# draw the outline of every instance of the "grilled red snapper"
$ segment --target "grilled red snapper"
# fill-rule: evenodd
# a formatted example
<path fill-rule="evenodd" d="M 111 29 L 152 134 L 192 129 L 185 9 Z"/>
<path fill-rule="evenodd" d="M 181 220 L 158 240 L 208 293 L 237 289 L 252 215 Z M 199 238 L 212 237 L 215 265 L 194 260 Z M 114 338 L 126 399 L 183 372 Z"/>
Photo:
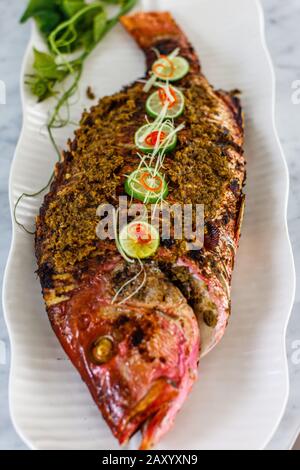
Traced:
<path fill-rule="evenodd" d="M 186 127 L 179 133 L 177 147 L 165 158 L 164 167 L 169 189 L 168 203 L 205 204 L 205 246 L 199 251 L 187 251 L 185 241 L 163 240 L 159 250 L 144 263 L 146 281 L 142 289 L 132 296 L 141 282 L 139 276 L 121 292 L 117 302 L 112 302 L 122 286 L 139 272 L 140 263 L 128 264 L 119 253 L 114 241 L 100 241 L 96 235 L 97 218 L 96 209 L 102 203 L 118 204 L 118 197 L 125 194 L 124 188 L 125 176 L 137 168 L 139 160 L 134 142 L 134 134 L 145 122 L 145 107 L 149 93 L 143 92 L 143 84 L 137 82 L 111 97 L 106 97 L 82 117 L 81 125 L 56 168 L 54 181 L 37 218 L 36 251 L 43 294 L 51 324 L 63 347 L 88 387 L 103 416 L 120 443 L 124 443 L 140 428 L 143 434 L 141 449 L 152 447 L 170 427 L 197 377 L 197 363 L 200 355 L 208 352 L 222 338 L 230 312 L 230 284 L 235 254 L 238 243 L 244 204 L 242 189 L 245 177 L 245 163 L 243 155 L 243 120 L 239 100 L 234 92 L 215 91 L 202 74 L 196 53 L 169 13 L 142 13 L 122 18 L 122 22 L 146 53 L 148 73 L 156 59 L 156 52 L 166 56 L 177 48 L 190 65 L 190 73 L 176 84 L 185 96 L 185 112 L 177 121 Z"/>

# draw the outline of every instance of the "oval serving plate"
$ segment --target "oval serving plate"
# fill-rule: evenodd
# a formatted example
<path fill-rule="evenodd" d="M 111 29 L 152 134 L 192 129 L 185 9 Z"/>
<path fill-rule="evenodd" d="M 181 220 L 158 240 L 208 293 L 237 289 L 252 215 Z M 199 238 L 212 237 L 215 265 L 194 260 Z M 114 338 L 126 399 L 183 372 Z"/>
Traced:
<path fill-rule="evenodd" d="M 173 429 L 159 444 L 159 449 L 263 449 L 272 437 L 285 409 L 289 388 L 285 344 L 285 332 L 294 297 L 295 276 L 286 218 L 288 191 L 288 172 L 274 125 L 274 75 L 265 43 L 262 12 L 259 2 L 254 0 L 151 0 L 140 2 L 140 8 L 155 10 L 170 10 L 195 46 L 208 79 L 217 87 L 228 89 L 238 88 L 243 91 L 243 104 L 246 116 L 246 150 L 248 162 L 247 207 L 233 284 L 233 314 L 224 340 L 200 365 L 200 378 L 179 416 Z M 14 225 L 12 245 L 6 271 L 3 297 L 5 314 L 12 346 L 12 358 L 10 384 L 10 408 L 15 427 L 28 446 L 35 449 L 118 449 L 118 445 L 105 424 L 79 376 L 65 356 L 49 325 L 36 275 L 33 238 Z M 24 74 L 30 70 L 33 45 L 41 49 L 44 44 L 34 29 L 25 58 L 21 80 L 24 121 L 11 172 L 10 187 L 11 211 L 21 192 L 33 192 L 44 185 L 52 171 L 56 158 L 44 128 L 52 102 L 37 104 L 24 86 Z M 82 109 L 91 104 L 84 98 L 86 86 L 91 85 L 98 96 L 110 94 L 144 74 L 144 58 L 131 39 L 120 26 L 99 45 L 88 62 L 80 86 L 80 97 L 72 109 L 72 119 L 79 119 Z M 42 197 L 23 201 L 18 212 L 20 220 L 31 229 L 34 224 L 34 218 L 42 201 Z M 57 133 L 57 140 L 62 148 L 74 129 L 70 127 Z"/>

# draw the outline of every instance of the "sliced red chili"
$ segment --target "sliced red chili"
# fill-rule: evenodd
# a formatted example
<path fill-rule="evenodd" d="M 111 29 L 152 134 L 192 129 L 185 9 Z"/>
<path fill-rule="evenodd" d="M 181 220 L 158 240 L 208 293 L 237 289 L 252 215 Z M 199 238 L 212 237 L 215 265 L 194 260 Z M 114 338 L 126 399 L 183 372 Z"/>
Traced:
<path fill-rule="evenodd" d="M 147 191 L 156 192 L 160 192 L 163 186 L 163 182 L 161 178 L 160 177 L 156 175 L 155 177 L 149 172 L 143 172 L 142 176 L 141 177 L 140 182 Z M 147 182 L 148 178 L 150 178 L 156 182 L 157 183 L 158 183 L 156 187 L 150 186 Z"/>
<path fill-rule="evenodd" d="M 159 143 L 161 143 L 165 140 L 167 136 L 165 132 L 161 131 L 153 131 L 146 137 L 145 142 L 148 145 L 154 147 L 157 143 L 159 139 Z"/>
<path fill-rule="evenodd" d="M 175 67 L 172 61 L 167 56 L 163 56 L 162 54 L 161 59 L 164 59 L 168 64 L 170 68 L 170 72 L 168 74 L 160 72 L 159 69 L 163 69 L 165 68 L 165 64 L 164 63 L 160 63 L 158 62 L 154 64 L 152 69 L 155 74 L 161 78 L 165 79 L 170 78 L 173 76 L 175 69 Z"/>
<path fill-rule="evenodd" d="M 131 227 L 132 229 L 133 227 L 133 232 L 132 234 L 139 244 L 147 244 L 152 241 L 151 234 L 147 231 L 145 231 L 145 229 L 142 224 L 137 223 L 137 224 Z"/>

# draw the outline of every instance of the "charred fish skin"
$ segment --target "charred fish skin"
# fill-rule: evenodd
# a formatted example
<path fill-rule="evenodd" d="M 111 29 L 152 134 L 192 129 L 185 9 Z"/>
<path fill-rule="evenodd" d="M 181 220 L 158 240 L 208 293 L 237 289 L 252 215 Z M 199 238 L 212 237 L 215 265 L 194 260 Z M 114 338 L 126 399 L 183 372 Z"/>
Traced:
<path fill-rule="evenodd" d="M 156 51 L 163 55 L 171 53 L 176 47 L 180 47 L 180 54 L 190 62 L 190 74 L 180 82 L 180 86 L 188 100 L 184 117 L 186 127 L 179 137 L 184 149 L 180 148 L 170 164 L 169 177 L 179 181 L 175 174 L 182 173 L 183 185 L 176 195 L 176 200 L 204 204 L 206 220 L 203 250 L 183 254 L 170 264 L 167 253 L 165 267 L 162 262 L 160 266 L 184 293 L 197 316 L 201 333 L 201 345 L 202 355 L 206 355 L 221 339 L 227 326 L 231 310 L 230 293 L 233 267 L 240 236 L 245 204 L 243 189 L 246 177 L 246 164 L 243 147 L 244 143 L 244 118 L 238 90 L 227 92 L 213 88 L 202 73 L 199 60 L 191 44 L 168 12 L 140 14 L 123 18 L 122 23 L 134 38 L 145 53 L 148 73 L 156 59 Z M 189 151 L 196 153 L 194 161 L 186 155 Z M 197 194 L 199 183 L 201 192 Z M 203 192 L 201 186 L 203 180 Z M 190 184 L 191 190 L 187 189 Z"/>
<path fill-rule="evenodd" d="M 202 74 L 196 53 L 170 14 L 153 12 L 136 14 L 122 19 L 122 23 L 137 41 L 146 54 L 148 73 L 156 57 L 155 49 L 166 55 L 178 47 L 190 65 L 190 73 L 178 83 L 186 98 L 186 111 L 177 122 L 185 122 L 185 129 L 178 135 L 178 146 L 164 162 L 170 191 L 169 202 L 204 204 L 206 223 L 204 249 L 190 253 L 173 240 L 163 243 L 157 253 L 144 264 L 148 279 L 137 295 L 126 301 L 135 289 L 134 283 L 123 291 L 120 300 L 126 300 L 121 306 L 111 303 L 122 283 L 138 274 L 139 264 L 129 266 L 120 255 L 113 241 L 100 241 L 96 235 L 98 205 L 108 202 L 117 206 L 118 196 L 124 195 L 124 175 L 135 169 L 139 161 L 133 141 L 136 130 L 145 123 L 145 104 L 149 94 L 143 92 L 143 84 L 138 82 L 110 97 L 104 98 L 81 118 L 81 126 L 55 170 L 55 178 L 37 219 L 36 250 L 40 280 L 50 322 L 62 346 L 82 377 L 108 425 L 120 443 L 124 443 L 139 429 L 143 430 L 142 449 L 153 447 L 170 427 L 196 379 L 201 337 L 202 354 L 206 353 L 222 338 L 230 313 L 230 286 L 234 260 L 239 238 L 244 205 L 243 185 L 245 178 L 245 161 L 243 153 L 243 116 L 237 94 L 214 90 Z"/>

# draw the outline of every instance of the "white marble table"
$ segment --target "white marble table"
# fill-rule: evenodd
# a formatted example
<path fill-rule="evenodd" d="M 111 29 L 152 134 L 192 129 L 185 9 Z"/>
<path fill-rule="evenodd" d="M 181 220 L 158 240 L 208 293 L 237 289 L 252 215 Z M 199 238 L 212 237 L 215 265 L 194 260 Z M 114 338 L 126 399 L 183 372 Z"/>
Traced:
<path fill-rule="evenodd" d="M 288 215 L 290 235 L 293 246 L 297 275 L 299 277 L 300 261 L 300 161 L 300 137 L 299 133 L 300 125 L 300 104 L 294 104 L 293 95 L 293 84 L 300 79 L 300 35 L 299 31 L 300 11 L 300 2 L 296 0 L 289 0 L 285 2 L 278 0 L 261 0 L 265 11 L 267 40 L 275 68 L 277 83 L 276 116 L 277 128 L 289 167 L 291 184 Z M 299 351 L 300 341 L 300 289 L 298 285 L 295 303 L 287 334 L 287 352 L 289 361 L 291 388 L 289 403 L 283 420 L 269 447 L 271 449 L 287 449 L 300 431 L 300 355 Z"/>
<path fill-rule="evenodd" d="M 265 11 L 267 39 L 275 67 L 277 82 L 276 117 L 279 134 L 289 166 L 291 177 L 291 186 L 289 208 L 289 227 L 295 255 L 296 268 L 300 272 L 300 142 L 299 134 L 300 124 L 300 104 L 293 104 L 292 95 L 293 91 L 292 86 L 295 81 L 300 79 L 300 4 L 299 0 L 261 0 Z M 1 150 L 0 195 L 0 216 L 1 226 L 0 249 L 0 278 L 1 282 L 11 236 L 11 225 L 9 212 L 7 190 L 9 170 L 21 125 L 21 109 L 19 93 L 19 80 L 21 63 L 29 34 L 29 26 L 19 26 L 18 20 L 27 0 L 11 0 L 0 4 L 0 79 L 6 83 L 7 91 L 7 105 L 0 105 L 0 146 Z M 288 406 L 284 417 L 269 447 L 271 449 L 289 449 L 300 428 L 300 287 L 296 294 L 296 300 L 287 335 L 287 351 L 290 369 L 291 391 Z M 8 404 L 9 346 L 7 331 L 0 311 L 0 449 L 25 449 L 26 447 L 14 431 L 9 415 Z"/>

